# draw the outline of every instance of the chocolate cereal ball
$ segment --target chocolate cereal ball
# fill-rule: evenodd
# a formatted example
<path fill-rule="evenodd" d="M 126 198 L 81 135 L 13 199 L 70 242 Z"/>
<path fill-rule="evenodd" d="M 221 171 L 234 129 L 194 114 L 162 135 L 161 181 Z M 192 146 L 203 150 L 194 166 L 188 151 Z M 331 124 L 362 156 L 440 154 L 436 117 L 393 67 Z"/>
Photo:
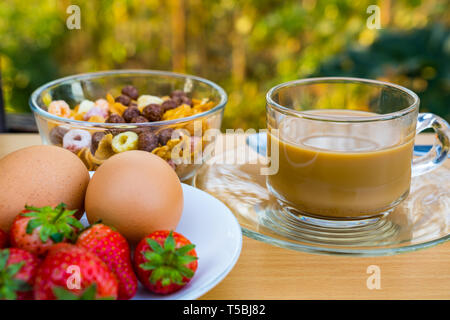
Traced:
<path fill-rule="evenodd" d="M 186 104 L 190 106 L 192 106 L 192 101 L 187 95 L 184 91 L 178 90 L 176 90 L 172 92 L 171 97 L 172 99 L 177 105 Z"/>
<path fill-rule="evenodd" d="M 116 96 L 115 101 L 120 103 L 125 106 L 129 106 L 131 102 L 131 98 L 126 95 L 121 95 L 117 97 Z"/>
<path fill-rule="evenodd" d="M 138 140 L 138 149 L 141 150 L 150 152 L 154 149 L 159 146 L 158 139 L 158 138 L 153 132 L 147 131 L 140 134 L 139 133 Z"/>
<path fill-rule="evenodd" d="M 130 122 L 131 123 L 143 123 L 148 122 L 148 119 L 142 116 L 137 116 L 133 118 L 132 118 Z"/>
<path fill-rule="evenodd" d="M 131 122 L 132 119 L 141 115 L 141 114 L 138 108 L 134 106 L 131 106 L 127 108 L 122 115 L 126 122 Z"/>
<path fill-rule="evenodd" d="M 168 110 L 170 110 L 176 108 L 178 106 L 176 102 L 173 99 L 169 99 L 167 100 L 162 103 L 162 107 L 164 108 L 164 112 Z"/>
<path fill-rule="evenodd" d="M 126 123 L 126 122 L 123 117 L 117 114 L 111 114 L 106 120 L 105 122 L 108 123 Z"/>
<path fill-rule="evenodd" d="M 131 85 L 128 85 L 124 87 L 121 92 L 122 94 L 127 96 L 134 100 L 137 100 L 139 96 L 138 91 L 135 87 Z"/>
<path fill-rule="evenodd" d="M 144 117 L 146 117 L 149 121 L 153 122 L 154 121 L 159 121 L 161 120 L 164 113 L 164 107 L 158 104 L 150 104 L 144 108 L 142 113 Z"/>
<path fill-rule="evenodd" d="M 166 145 L 168 141 L 172 139 L 172 134 L 174 130 L 171 128 L 167 128 L 162 130 L 158 133 L 158 140 L 161 145 Z"/>
<path fill-rule="evenodd" d="M 176 97 L 186 96 L 186 93 L 184 91 L 180 90 L 174 90 L 171 94 L 170 96 L 173 98 Z"/>

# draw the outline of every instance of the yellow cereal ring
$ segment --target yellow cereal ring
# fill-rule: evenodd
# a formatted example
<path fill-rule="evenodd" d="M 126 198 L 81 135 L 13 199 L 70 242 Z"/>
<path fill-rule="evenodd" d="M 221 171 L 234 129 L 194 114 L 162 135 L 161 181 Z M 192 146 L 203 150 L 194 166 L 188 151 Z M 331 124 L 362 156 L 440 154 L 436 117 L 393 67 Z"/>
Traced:
<path fill-rule="evenodd" d="M 136 150 L 138 147 L 138 135 L 134 132 L 130 131 L 126 131 L 126 132 L 121 133 L 116 136 L 112 139 L 112 148 L 114 152 L 119 153 L 126 151 L 132 150 Z"/>

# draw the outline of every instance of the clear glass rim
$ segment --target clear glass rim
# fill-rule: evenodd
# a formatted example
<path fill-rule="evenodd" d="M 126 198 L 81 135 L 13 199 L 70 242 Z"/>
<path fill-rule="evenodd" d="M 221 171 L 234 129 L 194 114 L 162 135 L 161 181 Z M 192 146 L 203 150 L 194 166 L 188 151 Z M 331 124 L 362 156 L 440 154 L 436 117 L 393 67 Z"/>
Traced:
<path fill-rule="evenodd" d="M 224 89 L 212 81 L 196 76 L 166 71 L 138 69 L 125 69 L 121 70 L 114 70 L 77 74 L 57 79 L 47 83 L 37 88 L 30 96 L 29 103 L 31 110 L 36 113 L 45 118 L 71 125 L 89 127 L 114 128 L 153 126 L 168 125 L 186 122 L 207 116 L 223 109 L 228 101 L 228 97 Z M 139 75 L 153 75 L 195 80 L 203 83 L 209 86 L 218 92 L 220 97 L 219 103 L 213 108 L 207 111 L 191 116 L 178 119 L 141 123 L 112 123 L 92 122 L 69 119 L 60 117 L 52 114 L 43 109 L 38 105 L 37 100 L 43 92 L 51 87 L 57 86 L 69 81 L 77 81 L 86 80 L 108 76 L 113 76 L 116 75 L 130 76 Z"/>
<path fill-rule="evenodd" d="M 290 81 L 282 83 L 273 87 L 267 92 L 266 97 L 267 105 L 285 114 L 296 117 L 312 120 L 334 122 L 367 122 L 391 120 L 398 118 L 415 111 L 419 107 L 420 100 L 416 93 L 406 88 L 396 84 L 377 80 L 349 77 L 314 77 Z M 398 90 L 410 96 L 413 101 L 409 106 L 401 110 L 395 112 L 370 116 L 351 118 L 346 117 L 314 114 L 303 111 L 294 110 L 290 108 L 281 105 L 274 101 L 272 97 L 279 90 L 286 87 L 314 84 L 315 83 L 357 83 L 374 86 L 387 87 Z"/>

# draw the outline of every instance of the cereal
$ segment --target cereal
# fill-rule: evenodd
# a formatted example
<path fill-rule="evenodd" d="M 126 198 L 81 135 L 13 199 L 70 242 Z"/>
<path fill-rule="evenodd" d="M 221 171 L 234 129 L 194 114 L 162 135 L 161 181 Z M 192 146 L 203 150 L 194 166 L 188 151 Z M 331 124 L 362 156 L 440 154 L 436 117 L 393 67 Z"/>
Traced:
<path fill-rule="evenodd" d="M 170 139 L 165 146 L 163 146 L 156 148 L 151 152 L 156 155 L 166 160 L 171 159 L 172 155 L 172 150 L 183 140 L 179 139 Z"/>
<path fill-rule="evenodd" d="M 158 136 L 152 132 L 148 131 L 146 132 L 140 133 L 138 137 L 138 149 L 141 150 L 150 152 L 159 146 Z"/>
<path fill-rule="evenodd" d="M 83 120 L 87 121 L 88 120 L 92 117 L 95 116 L 99 116 L 103 118 L 104 119 L 108 117 L 108 112 L 102 108 L 98 106 L 94 106 L 88 111 L 84 114 L 83 119 Z"/>
<path fill-rule="evenodd" d="M 122 115 L 122 116 L 126 122 L 131 122 L 131 121 L 133 118 L 141 115 L 141 113 L 138 108 L 134 106 L 131 106 L 127 108 Z"/>
<path fill-rule="evenodd" d="M 107 100 L 105 99 L 97 99 L 95 102 L 95 106 L 107 112 L 108 112 L 109 108 L 109 104 Z"/>
<path fill-rule="evenodd" d="M 48 107 L 48 112 L 54 115 L 65 118 L 69 118 L 71 114 L 71 111 L 69 106 L 65 101 L 61 100 L 55 100 L 50 103 Z"/>
<path fill-rule="evenodd" d="M 166 145 L 169 140 L 172 139 L 172 135 L 174 130 L 171 128 L 166 128 L 162 130 L 158 133 L 158 136 L 159 142 L 162 146 Z"/>
<path fill-rule="evenodd" d="M 210 101 L 211 102 L 206 102 L 194 103 L 194 105 L 192 108 L 194 114 L 196 114 L 204 112 L 209 110 L 214 106 L 214 102 Z"/>
<path fill-rule="evenodd" d="M 95 107 L 95 103 L 89 100 L 83 100 L 79 105 L 77 111 L 78 113 L 82 113 L 82 114 L 86 113 L 91 110 L 91 109 Z"/>
<path fill-rule="evenodd" d="M 100 142 L 103 138 L 105 135 L 105 133 L 103 132 L 96 132 L 92 134 L 91 149 L 93 152 L 94 154 L 98 147 Z"/>
<path fill-rule="evenodd" d="M 84 115 L 80 113 L 79 114 L 76 110 L 78 109 L 73 109 L 75 110 L 71 110 L 71 112 L 69 118 L 74 120 L 83 121 L 84 121 Z"/>
<path fill-rule="evenodd" d="M 116 128 L 108 128 L 101 132 L 90 131 L 75 129 L 69 131 L 65 127 L 49 126 L 49 138 L 51 143 L 62 146 L 77 154 L 90 170 L 94 170 L 107 159 L 117 153 L 137 149 L 154 153 L 167 161 L 177 172 L 183 168 L 189 159 L 202 150 L 202 137 L 190 137 L 194 132 L 194 121 L 183 122 L 177 125 L 162 128 L 157 125 L 149 125 L 153 122 L 186 118 L 212 109 L 216 103 L 206 98 L 202 99 L 190 98 L 187 93 L 181 90 L 174 90 L 169 94 L 161 97 L 144 94 L 139 96 L 138 89 L 131 85 L 125 85 L 121 90 L 121 94 L 115 97 L 109 93 L 103 98 L 95 100 L 83 100 L 71 110 L 66 102 L 59 100 L 49 102 L 49 112 L 64 117 L 76 120 L 103 123 L 135 124 L 148 123 L 148 125 L 134 125 L 127 128 L 120 126 Z M 208 128 L 208 124 L 204 119 L 200 119 L 203 131 Z M 174 135 L 174 131 L 181 129 L 186 133 Z M 181 165 L 180 157 L 185 164 Z"/>
<path fill-rule="evenodd" d="M 138 107 L 142 113 L 142 111 L 143 108 L 150 104 L 162 104 L 164 101 L 160 98 L 156 96 L 146 95 L 142 95 L 137 99 Z"/>
<path fill-rule="evenodd" d="M 173 98 L 175 97 L 182 96 L 186 96 L 186 93 L 184 91 L 180 90 L 174 90 L 171 94 L 170 96 Z"/>
<path fill-rule="evenodd" d="M 148 119 L 143 116 L 137 116 L 133 118 L 132 118 L 130 122 L 131 123 L 144 123 L 148 122 Z"/>
<path fill-rule="evenodd" d="M 56 126 L 58 127 L 55 127 L 51 130 L 49 135 L 50 139 L 51 142 L 56 145 L 62 145 L 63 138 L 65 134 L 69 131 L 66 127 L 60 126 Z"/>
<path fill-rule="evenodd" d="M 91 135 L 88 131 L 80 129 L 73 129 L 71 130 L 70 130 L 64 135 L 63 140 L 63 147 L 75 153 L 82 149 L 83 148 L 90 148 L 91 144 Z"/>
<path fill-rule="evenodd" d="M 186 93 L 180 90 L 176 90 L 172 92 L 171 97 L 173 101 L 177 104 L 177 106 L 182 104 L 186 104 L 190 106 L 192 106 L 192 101 L 191 99 L 187 97 Z"/>
<path fill-rule="evenodd" d="M 117 114 L 121 116 L 127 108 L 127 107 L 122 104 L 118 102 L 116 102 L 110 105 L 110 112 L 113 114 Z"/>
<path fill-rule="evenodd" d="M 109 105 L 111 105 L 115 103 L 115 100 L 113 96 L 109 93 L 106 95 L 106 99 Z"/>
<path fill-rule="evenodd" d="M 89 171 L 95 170 L 97 166 L 96 165 L 88 156 L 88 152 L 89 154 L 91 153 L 89 149 L 90 148 L 83 148 L 77 152 L 77 156 L 81 159 Z"/>
<path fill-rule="evenodd" d="M 125 121 L 122 116 L 121 116 L 117 114 L 112 114 L 106 119 L 106 123 L 125 123 Z"/>
<path fill-rule="evenodd" d="M 121 92 L 122 94 L 127 96 L 134 100 L 137 100 L 139 96 L 138 91 L 135 87 L 131 85 L 128 85 L 124 87 Z"/>
<path fill-rule="evenodd" d="M 161 120 L 164 113 L 164 107 L 163 109 L 162 105 L 156 104 L 150 104 L 143 109 L 142 113 L 144 117 L 148 119 L 148 121 L 152 121 L 151 122 L 155 121 L 159 121 Z"/>
<path fill-rule="evenodd" d="M 163 107 L 165 112 L 169 110 L 177 108 L 178 105 L 174 100 L 170 99 L 166 99 L 168 100 L 165 100 L 162 104 Z"/>
<path fill-rule="evenodd" d="M 46 106 L 50 106 L 48 105 L 52 102 L 52 98 L 49 92 L 45 92 L 43 95 L 43 99 L 42 97 L 43 102 Z"/>
<path fill-rule="evenodd" d="M 88 123 L 89 122 L 104 123 L 105 122 L 105 118 L 102 116 L 98 115 L 94 115 L 92 116 L 88 119 Z"/>
<path fill-rule="evenodd" d="M 193 111 L 191 107 L 189 105 L 183 104 L 173 109 L 169 110 L 165 112 L 163 116 L 163 120 L 170 120 L 182 118 L 187 117 L 193 115 Z"/>
<path fill-rule="evenodd" d="M 126 95 L 121 95 L 115 98 L 115 102 L 117 102 L 125 106 L 129 106 L 129 105 L 131 102 L 131 98 Z"/>
<path fill-rule="evenodd" d="M 138 136 L 135 132 L 128 131 L 115 136 L 112 140 L 112 148 L 114 152 L 118 153 L 130 150 L 136 150 L 138 146 Z"/>
<path fill-rule="evenodd" d="M 99 160 L 99 161 L 103 161 L 115 154 L 114 150 L 112 149 L 112 145 L 113 135 L 109 133 L 104 136 L 100 141 L 98 145 L 98 147 L 95 153 L 95 158 Z"/>

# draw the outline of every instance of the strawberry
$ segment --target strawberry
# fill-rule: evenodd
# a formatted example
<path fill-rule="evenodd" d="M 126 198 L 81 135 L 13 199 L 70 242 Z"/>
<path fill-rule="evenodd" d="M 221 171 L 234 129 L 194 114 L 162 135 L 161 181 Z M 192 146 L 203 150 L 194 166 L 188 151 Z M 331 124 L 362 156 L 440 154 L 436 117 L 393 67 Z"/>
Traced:
<path fill-rule="evenodd" d="M 39 263 L 39 259 L 31 253 L 21 249 L 15 248 L 6 249 L 0 250 L 0 299 L 15 300 L 29 300 L 33 298 L 33 294 L 31 290 L 32 286 L 34 283 L 35 277 Z"/>
<path fill-rule="evenodd" d="M 181 234 L 170 231 L 156 231 L 142 239 L 136 248 L 134 256 L 134 265 L 139 279 L 146 288 L 155 293 L 162 294 L 168 294 L 177 291 L 187 284 L 192 278 L 198 266 L 197 257 L 194 244 L 193 244 Z"/>
<path fill-rule="evenodd" d="M 109 298 L 116 299 L 118 294 L 118 283 L 115 275 L 111 272 L 103 261 L 94 254 L 78 246 L 66 243 L 60 243 L 53 246 L 48 253 L 37 272 L 34 288 L 35 299 L 40 300 L 53 300 L 57 298 L 54 293 L 54 288 L 59 287 L 66 288 L 75 295 L 82 296 L 86 288 L 96 283 L 97 288 L 96 299 Z"/>
<path fill-rule="evenodd" d="M 8 234 L 4 231 L 1 229 L 0 230 L 0 249 L 5 248 L 8 246 Z"/>
<path fill-rule="evenodd" d="M 132 266 L 130 251 L 127 240 L 117 231 L 103 224 L 99 223 L 100 224 L 95 224 L 85 230 L 79 235 L 76 245 L 83 247 L 97 255 L 115 274 L 119 283 L 118 299 L 125 300 L 132 298 L 136 294 L 138 282 Z"/>
<path fill-rule="evenodd" d="M 15 218 L 10 231 L 10 236 L 11 246 L 21 248 L 29 251 L 40 256 L 45 255 L 51 246 L 55 243 L 73 241 L 77 234 L 78 230 L 83 228 L 82 224 L 72 215 L 77 211 L 70 211 L 66 209 L 66 205 L 62 203 L 54 208 L 47 206 L 40 208 L 28 206 Z"/>

